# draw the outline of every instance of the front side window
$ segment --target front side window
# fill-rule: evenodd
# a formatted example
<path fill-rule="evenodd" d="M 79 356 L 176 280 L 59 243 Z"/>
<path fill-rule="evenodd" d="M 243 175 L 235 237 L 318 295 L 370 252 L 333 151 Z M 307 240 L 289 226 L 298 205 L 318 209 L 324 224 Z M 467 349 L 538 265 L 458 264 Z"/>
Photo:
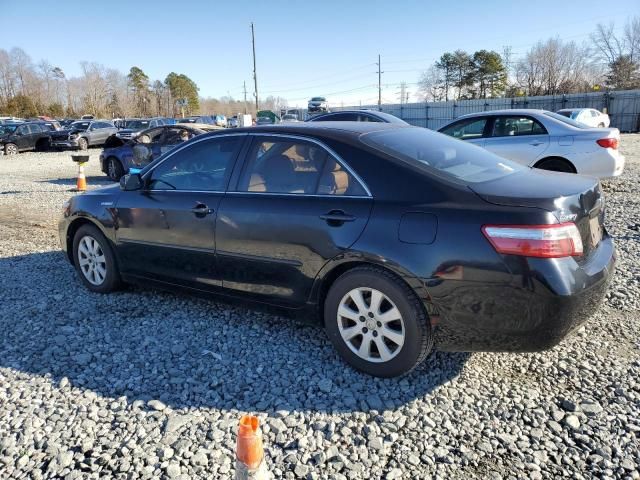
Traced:
<path fill-rule="evenodd" d="M 16 131 L 16 135 L 22 136 L 20 135 L 25 135 L 29 134 L 28 127 L 25 125 L 18 127 Z"/>
<path fill-rule="evenodd" d="M 195 143 L 177 152 L 162 163 L 152 171 L 148 186 L 152 190 L 220 191 L 224 191 L 226 186 L 226 180 L 242 142 L 243 137 L 239 136 L 206 140 Z"/>
<path fill-rule="evenodd" d="M 486 124 L 487 120 L 486 116 L 481 118 L 473 118 L 462 120 L 442 129 L 440 132 L 458 139 L 465 140 L 480 138 L 482 137 Z"/>
<path fill-rule="evenodd" d="M 529 135 L 538 135 L 547 133 L 545 128 L 537 121 L 530 117 L 510 116 L 501 116 L 496 118 L 493 126 L 492 137 L 516 136 Z"/>
<path fill-rule="evenodd" d="M 319 195 L 352 195 L 357 196 L 366 195 L 364 188 L 338 161 L 323 148 L 313 143 L 300 140 L 278 139 L 259 139 L 255 140 L 247 156 L 247 162 L 240 180 L 238 191 L 250 192 Z"/>

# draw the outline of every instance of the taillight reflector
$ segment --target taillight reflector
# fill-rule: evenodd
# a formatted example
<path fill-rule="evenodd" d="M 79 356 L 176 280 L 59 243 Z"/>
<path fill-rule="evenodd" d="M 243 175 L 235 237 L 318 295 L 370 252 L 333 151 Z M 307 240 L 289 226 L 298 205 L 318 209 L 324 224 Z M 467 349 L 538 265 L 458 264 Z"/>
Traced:
<path fill-rule="evenodd" d="M 530 257 L 555 258 L 583 255 L 583 246 L 580 233 L 573 222 L 549 225 L 486 225 L 482 227 L 483 233 L 498 253 Z"/>
<path fill-rule="evenodd" d="M 619 145 L 619 139 L 617 138 L 604 138 L 596 141 L 597 144 L 604 148 L 608 148 L 617 149 Z"/>

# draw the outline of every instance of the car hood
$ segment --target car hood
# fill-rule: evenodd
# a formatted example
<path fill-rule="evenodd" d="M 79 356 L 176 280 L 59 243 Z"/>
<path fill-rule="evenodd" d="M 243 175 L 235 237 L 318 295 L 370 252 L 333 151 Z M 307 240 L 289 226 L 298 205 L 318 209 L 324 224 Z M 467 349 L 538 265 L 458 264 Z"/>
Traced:
<path fill-rule="evenodd" d="M 53 132 L 52 132 L 54 136 L 59 137 L 67 136 L 70 134 L 84 132 L 87 130 L 77 129 L 62 129 L 64 130 L 60 130 Z"/>
<path fill-rule="evenodd" d="M 83 196 L 91 196 L 120 195 L 121 191 L 119 183 L 114 185 L 111 185 L 103 187 L 99 187 L 91 190 L 84 193 Z"/>

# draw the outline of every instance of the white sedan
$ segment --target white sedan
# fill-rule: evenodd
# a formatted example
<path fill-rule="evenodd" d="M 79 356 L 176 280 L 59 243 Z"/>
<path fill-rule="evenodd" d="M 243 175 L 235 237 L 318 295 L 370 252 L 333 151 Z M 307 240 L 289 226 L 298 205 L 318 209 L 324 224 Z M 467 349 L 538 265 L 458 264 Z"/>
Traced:
<path fill-rule="evenodd" d="M 619 152 L 620 132 L 615 128 L 592 128 L 556 113 L 543 110 L 527 109 L 475 112 L 458 118 L 442 127 L 438 131 L 447 135 L 478 145 L 500 156 L 528 166 L 548 170 L 582 174 L 602 178 L 619 176 L 623 172 L 625 161 L 624 156 Z"/>
<path fill-rule="evenodd" d="M 592 127 L 605 128 L 610 126 L 610 119 L 608 115 L 595 109 L 587 108 L 577 108 L 573 109 L 563 109 L 558 111 L 557 113 L 581 123 Z"/>

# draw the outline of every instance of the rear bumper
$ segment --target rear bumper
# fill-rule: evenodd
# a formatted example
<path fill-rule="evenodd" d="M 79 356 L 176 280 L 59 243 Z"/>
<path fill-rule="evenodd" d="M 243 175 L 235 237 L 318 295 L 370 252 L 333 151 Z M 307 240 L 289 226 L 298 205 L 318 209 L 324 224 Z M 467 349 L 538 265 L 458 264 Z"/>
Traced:
<path fill-rule="evenodd" d="M 501 351 L 532 352 L 551 348 L 586 321 L 599 307 L 603 299 L 615 265 L 615 250 L 613 240 L 607 234 L 585 264 L 580 264 L 571 258 L 557 259 L 520 259 L 520 273 L 514 273 L 511 284 L 496 284 L 465 281 L 461 279 L 441 281 L 439 285 L 427 285 L 440 316 L 432 319 L 437 349 L 452 351 Z"/>

